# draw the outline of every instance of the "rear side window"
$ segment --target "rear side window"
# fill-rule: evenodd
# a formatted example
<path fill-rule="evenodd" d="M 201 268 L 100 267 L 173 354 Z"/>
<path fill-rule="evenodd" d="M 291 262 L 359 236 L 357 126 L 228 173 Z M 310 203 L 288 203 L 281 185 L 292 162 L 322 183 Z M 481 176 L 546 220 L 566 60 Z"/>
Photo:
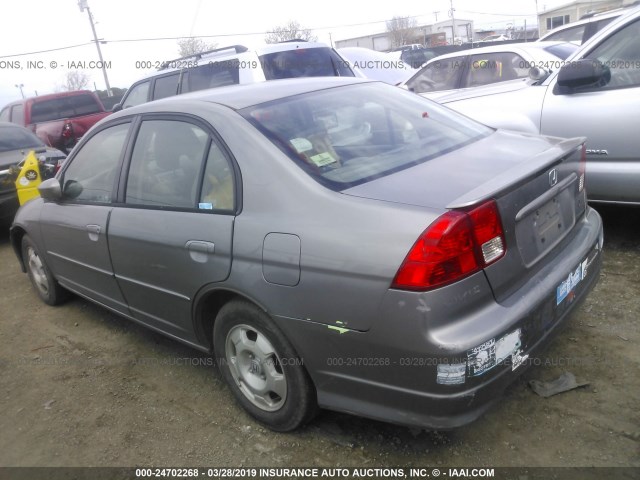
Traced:
<path fill-rule="evenodd" d="M 182 84 L 182 93 L 237 84 L 239 83 L 239 61 L 236 59 L 232 60 L 219 62 L 210 62 L 191 69 L 185 72 Z"/>
<path fill-rule="evenodd" d="M 7 107 L 0 112 L 0 121 L 9 122 L 10 116 L 10 111 L 9 107 Z"/>
<path fill-rule="evenodd" d="M 11 122 L 24 126 L 25 125 L 24 106 L 23 104 L 17 104 L 11 108 Z M 33 119 L 32 122 L 33 124 Z"/>
<path fill-rule="evenodd" d="M 102 106 L 93 95 L 86 94 L 61 97 L 42 101 L 36 101 L 32 104 L 31 113 L 31 123 L 36 123 L 56 120 L 64 118 L 70 118 L 98 113 L 104 110 Z"/>
<path fill-rule="evenodd" d="M 104 129 L 92 136 L 82 147 L 71 161 L 63 176 L 63 192 L 66 197 L 78 201 L 93 203 L 111 203 L 114 182 L 129 127 L 129 122 Z"/>
<path fill-rule="evenodd" d="M 468 144 L 491 133 L 491 129 L 405 90 L 378 83 L 370 83 L 317 91 L 245 109 L 241 113 L 297 164 L 319 182 L 335 190 L 342 190 L 421 163 Z"/>
<path fill-rule="evenodd" d="M 177 95 L 178 89 L 179 72 L 168 76 L 160 77 L 156 78 L 154 86 L 153 99 L 155 100 L 168 97 Z"/>
<path fill-rule="evenodd" d="M 260 56 L 260 60 L 267 80 L 304 77 L 333 76 L 354 76 L 354 74 L 343 59 L 336 54 L 331 48 L 302 48 L 301 49 L 291 50 L 267 54 Z"/>

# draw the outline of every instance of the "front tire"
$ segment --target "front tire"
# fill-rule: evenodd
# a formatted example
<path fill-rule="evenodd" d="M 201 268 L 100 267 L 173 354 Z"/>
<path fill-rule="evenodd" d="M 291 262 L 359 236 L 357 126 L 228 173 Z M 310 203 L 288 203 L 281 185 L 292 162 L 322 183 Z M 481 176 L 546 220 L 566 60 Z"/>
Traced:
<path fill-rule="evenodd" d="M 54 306 L 63 302 L 68 296 L 68 291 L 60 286 L 51 273 L 35 244 L 27 234 L 22 239 L 22 255 L 30 281 L 37 294 L 46 304 Z"/>
<path fill-rule="evenodd" d="M 309 421 L 317 411 L 316 395 L 315 390 L 302 362 L 291 345 L 267 314 L 247 301 L 233 301 L 222 307 L 216 319 L 214 329 L 214 347 L 219 368 L 237 400 L 253 417 L 273 430 L 282 432 L 294 430 Z"/>

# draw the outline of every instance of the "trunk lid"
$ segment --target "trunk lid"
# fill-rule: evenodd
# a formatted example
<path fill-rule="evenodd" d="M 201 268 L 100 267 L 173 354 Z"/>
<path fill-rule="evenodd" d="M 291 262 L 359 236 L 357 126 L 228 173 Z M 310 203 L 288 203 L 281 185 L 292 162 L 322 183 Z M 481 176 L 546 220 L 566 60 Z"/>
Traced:
<path fill-rule="evenodd" d="M 505 237 L 506 255 L 484 270 L 497 300 L 504 299 L 541 266 L 545 257 L 571 236 L 571 232 L 576 222 L 584 213 L 586 206 L 585 192 L 580 186 L 582 148 L 585 138 L 563 139 L 530 135 L 504 131 L 498 132 L 463 148 L 397 173 L 345 190 L 344 194 L 435 209 L 443 212 L 453 209 L 465 210 L 492 198 L 497 202 Z"/>

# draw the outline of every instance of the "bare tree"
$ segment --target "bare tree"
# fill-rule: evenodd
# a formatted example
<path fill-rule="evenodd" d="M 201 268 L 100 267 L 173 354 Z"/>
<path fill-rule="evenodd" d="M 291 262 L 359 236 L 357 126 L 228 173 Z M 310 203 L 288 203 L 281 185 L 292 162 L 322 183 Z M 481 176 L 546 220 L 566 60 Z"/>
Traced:
<path fill-rule="evenodd" d="M 276 27 L 265 36 L 265 43 L 276 43 L 289 40 L 304 40 L 313 42 L 317 41 L 317 36 L 313 35 L 310 29 L 303 28 L 297 21 L 291 20 L 286 25 Z"/>
<path fill-rule="evenodd" d="M 391 38 L 392 48 L 397 48 L 407 44 L 412 43 L 415 38 L 419 36 L 416 19 L 412 17 L 402 17 L 394 16 L 392 19 L 386 22 L 387 31 Z"/>
<path fill-rule="evenodd" d="M 76 70 L 72 70 L 67 72 L 64 78 L 64 83 L 58 87 L 62 91 L 72 91 L 85 89 L 89 83 L 92 78 L 83 71 Z"/>
<path fill-rule="evenodd" d="M 217 44 L 215 43 L 208 43 L 199 38 L 195 37 L 186 37 L 178 40 L 179 56 L 181 57 L 185 57 L 211 50 L 216 48 Z"/>

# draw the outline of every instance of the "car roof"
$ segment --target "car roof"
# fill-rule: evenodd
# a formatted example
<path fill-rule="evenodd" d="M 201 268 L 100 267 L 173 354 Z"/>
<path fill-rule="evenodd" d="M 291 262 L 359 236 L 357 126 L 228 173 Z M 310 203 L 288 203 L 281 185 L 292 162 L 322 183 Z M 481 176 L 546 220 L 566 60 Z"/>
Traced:
<path fill-rule="evenodd" d="M 95 95 L 94 93 L 88 90 L 76 90 L 72 91 L 67 91 L 29 97 L 12 102 L 5 106 L 10 106 L 31 101 L 34 102 L 46 101 L 47 100 L 65 97 L 89 94 L 90 95 Z"/>
<path fill-rule="evenodd" d="M 155 71 L 147 73 L 146 75 L 135 82 L 136 83 L 151 78 L 179 71 L 188 69 L 185 65 L 189 59 L 200 60 L 204 63 L 208 60 L 213 61 L 223 61 L 227 59 L 241 59 L 245 57 L 255 55 L 260 56 L 285 51 L 325 48 L 332 48 L 326 44 L 318 42 L 309 42 L 302 40 L 293 40 L 270 44 L 261 45 L 255 48 L 248 48 L 242 45 L 233 45 L 182 57 L 165 61 L 163 64 L 169 65 L 173 63 L 180 66 L 175 67 L 161 68 Z"/>
<path fill-rule="evenodd" d="M 462 50 L 457 51 L 441 55 L 430 60 L 426 63 L 431 63 L 437 60 L 441 60 L 449 58 L 453 58 L 464 55 L 507 52 L 511 51 L 516 52 L 530 52 L 539 51 L 551 46 L 565 44 L 570 42 L 558 41 L 548 41 L 544 42 L 532 42 L 510 43 L 504 43 L 497 45 L 492 45 Z"/>
<path fill-rule="evenodd" d="M 570 61 L 582 56 L 593 48 L 593 46 L 600 43 L 603 37 L 608 37 L 611 33 L 628 24 L 634 20 L 640 18 L 640 5 L 627 10 L 621 15 L 608 24 L 602 29 L 595 34 L 584 43 L 571 55 L 566 60 Z"/>
<path fill-rule="evenodd" d="M 0 122 L 0 127 L 13 127 L 23 129 L 24 129 L 26 128 L 24 127 L 19 125 L 11 122 Z M 25 129 L 27 130 L 29 131 L 31 130 Z"/>
<path fill-rule="evenodd" d="M 588 14 L 577 20 L 560 26 L 553 29 L 548 32 L 537 41 L 539 42 L 547 41 L 545 39 L 558 33 L 569 29 L 611 18 L 615 19 L 618 17 L 624 16 L 633 11 L 634 6 L 632 5 L 602 12 L 596 12 L 592 14 Z"/>
<path fill-rule="evenodd" d="M 106 119 L 113 119 L 138 113 L 169 111 L 180 111 L 183 104 L 188 104 L 194 101 L 216 103 L 237 110 L 272 101 L 320 90 L 360 83 L 371 83 L 371 80 L 354 77 L 309 77 L 305 78 L 285 79 L 220 87 L 169 97 L 135 106 L 111 115 Z"/>

